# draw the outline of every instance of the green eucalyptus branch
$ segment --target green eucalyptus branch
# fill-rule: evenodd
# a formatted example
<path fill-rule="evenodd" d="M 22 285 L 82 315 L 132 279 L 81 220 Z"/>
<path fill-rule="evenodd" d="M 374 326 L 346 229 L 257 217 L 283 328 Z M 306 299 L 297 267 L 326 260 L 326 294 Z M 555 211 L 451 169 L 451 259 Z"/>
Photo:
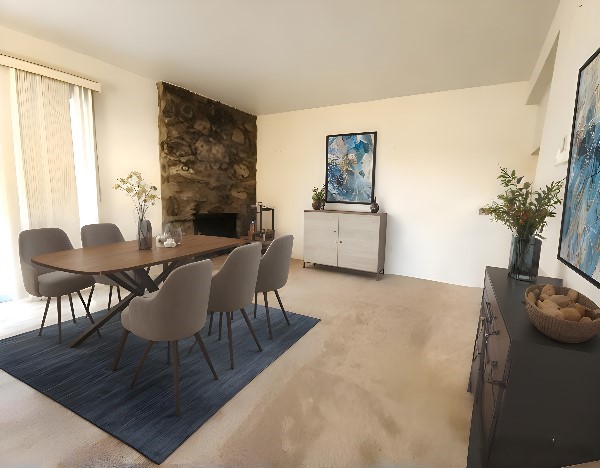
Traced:
<path fill-rule="evenodd" d="M 483 213 L 490 216 L 495 220 L 507 226 L 517 237 L 528 238 L 534 236 L 542 238 L 541 234 L 547 225 L 547 219 L 557 216 L 555 209 L 561 202 L 560 194 L 565 180 L 554 181 L 540 190 L 533 191 L 531 183 L 523 181 L 523 176 L 517 176 L 514 170 L 510 172 L 501 166 L 498 178 L 505 191 L 497 197 L 499 202 L 495 201 L 483 207 Z"/>

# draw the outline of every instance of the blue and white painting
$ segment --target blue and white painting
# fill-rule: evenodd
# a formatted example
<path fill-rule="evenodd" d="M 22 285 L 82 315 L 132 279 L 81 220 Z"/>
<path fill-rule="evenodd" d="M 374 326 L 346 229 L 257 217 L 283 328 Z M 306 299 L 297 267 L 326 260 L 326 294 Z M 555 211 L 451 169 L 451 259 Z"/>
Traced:
<path fill-rule="evenodd" d="M 567 183 L 565 195 L 559 252 L 559 258 L 568 265 L 593 282 L 600 285 L 600 203 L 600 58 L 599 51 L 580 69 L 576 108 L 573 126 Z"/>
<path fill-rule="evenodd" d="M 376 145 L 377 132 L 359 133 L 333 135 L 327 135 L 326 202 L 331 203 L 344 203 L 371 204 L 373 200 Z"/>

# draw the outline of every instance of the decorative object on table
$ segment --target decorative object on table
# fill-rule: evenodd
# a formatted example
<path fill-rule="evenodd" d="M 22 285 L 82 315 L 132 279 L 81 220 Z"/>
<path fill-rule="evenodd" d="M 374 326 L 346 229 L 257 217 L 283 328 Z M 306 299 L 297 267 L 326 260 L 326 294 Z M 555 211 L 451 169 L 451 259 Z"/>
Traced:
<path fill-rule="evenodd" d="M 180 227 L 174 227 L 171 234 L 173 240 L 176 244 L 177 245 L 181 244 L 183 235 L 182 230 Z"/>
<path fill-rule="evenodd" d="M 514 170 L 510 172 L 501 166 L 498 178 L 506 191 L 497 197 L 499 201 L 483 207 L 481 212 L 506 225 L 513 233 L 509 263 L 509 276 L 515 279 L 532 282 L 537 277 L 541 247 L 541 234 L 547 223 L 547 219 L 556 215 L 555 208 L 560 202 L 559 194 L 564 181 L 554 181 L 541 190 L 533 190 L 530 182 L 523 182 L 523 176 L 517 176 Z"/>
<path fill-rule="evenodd" d="M 321 188 L 313 187 L 312 192 L 312 206 L 313 210 L 320 210 L 324 209 L 325 205 L 325 185 Z"/>
<path fill-rule="evenodd" d="M 371 204 L 374 200 L 376 144 L 377 138 L 377 132 L 365 132 L 361 133 L 355 133 L 332 135 L 326 136 L 326 193 L 325 202 L 332 203 Z"/>
<path fill-rule="evenodd" d="M 113 188 L 124 191 L 133 201 L 138 221 L 137 238 L 138 236 L 138 246 L 140 250 L 147 250 L 152 248 L 152 230 L 150 221 L 145 219 L 145 215 L 150 205 L 154 205 L 159 198 L 156 194 L 157 190 L 156 186 L 147 184 L 144 180 L 140 172 L 132 170 L 126 178 L 119 178 L 117 183 Z"/>
<path fill-rule="evenodd" d="M 373 202 L 370 206 L 370 211 L 373 213 L 377 213 L 379 210 L 379 205 L 376 201 L 376 197 L 374 197 Z"/>
<path fill-rule="evenodd" d="M 530 320 L 538 330 L 547 336 L 558 341 L 568 343 L 579 343 L 589 340 L 600 331 L 600 315 L 597 305 L 584 295 L 572 289 L 550 285 L 535 285 L 528 287 L 525 293 L 526 306 Z"/>
<path fill-rule="evenodd" d="M 269 239 L 274 239 L 275 235 L 275 224 L 274 226 L 275 209 L 266 206 L 262 204 L 263 203 L 258 201 L 256 205 L 251 205 L 251 209 L 252 208 L 256 210 L 256 223 L 253 222 L 254 226 L 254 233 L 250 237 L 251 240 L 259 240 L 266 241 Z M 266 228 L 263 223 L 263 212 L 271 212 L 271 228 Z"/>
<path fill-rule="evenodd" d="M 578 87 L 572 128 L 571 143 L 558 254 L 557 259 L 600 288 L 600 250 L 598 246 L 600 242 L 600 199 L 598 195 L 600 190 L 600 126 L 598 122 L 600 118 L 600 50 L 599 48 L 579 70 Z"/>
<path fill-rule="evenodd" d="M 176 247 L 177 243 L 176 242 L 173 238 L 168 238 L 168 239 L 164 241 L 164 246 L 168 248 Z"/>
<path fill-rule="evenodd" d="M 171 237 L 172 237 L 173 225 L 170 223 L 166 223 L 163 230 L 163 235 L 164 239 L 163 241 Z"/>

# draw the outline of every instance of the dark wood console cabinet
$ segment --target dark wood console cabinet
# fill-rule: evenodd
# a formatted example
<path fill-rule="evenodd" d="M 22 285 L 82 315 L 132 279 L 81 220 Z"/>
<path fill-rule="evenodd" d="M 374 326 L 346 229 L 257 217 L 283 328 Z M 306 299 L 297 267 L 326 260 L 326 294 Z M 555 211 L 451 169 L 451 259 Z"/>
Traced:
<path fill-rule="evenodd" d="M 474 396 L 467 467 L 558 467 L 591 461 L 600 460 L 600 336 L 582 344 L 566 344 L 555 341 L 541 334 L 530 322 L 524 304 L 524 292 L 530 283 L 510 279 L 507 269 L 487 267 L 477 334 L 474 346 L 472 367 L 468 389 Z M 562 284 L 561 280 L 550 278 L 538 278 L 538 283 Z"/>

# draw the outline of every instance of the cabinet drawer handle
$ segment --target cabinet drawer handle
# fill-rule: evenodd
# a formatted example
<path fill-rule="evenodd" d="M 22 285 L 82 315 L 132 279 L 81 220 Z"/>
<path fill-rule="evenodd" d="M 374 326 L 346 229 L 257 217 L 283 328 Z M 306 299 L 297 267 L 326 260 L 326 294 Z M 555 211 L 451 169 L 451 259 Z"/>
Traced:
<path fill-rule="evenodd" d="M 486 382 L 494 386 L 497 386 L 504 389 L 507 388 L 507 383 L 508 381 L 504 382 L 506 381 L 495 380 L 493 375 L 494 373 L 494 369 L 497 365 L 497 361 L 488 361 L 488 363 L 492 365 L 492 368 L 488 377 L 486 380 Z"/>
<path fill-rule="evenodd" d="M 492 385 L 497 386 L 504 389 L 507 388 L 507 383 L 504 383 L 506 382 L 496 380 L 488 379 L 487 382 L 488 383 Z"/>

